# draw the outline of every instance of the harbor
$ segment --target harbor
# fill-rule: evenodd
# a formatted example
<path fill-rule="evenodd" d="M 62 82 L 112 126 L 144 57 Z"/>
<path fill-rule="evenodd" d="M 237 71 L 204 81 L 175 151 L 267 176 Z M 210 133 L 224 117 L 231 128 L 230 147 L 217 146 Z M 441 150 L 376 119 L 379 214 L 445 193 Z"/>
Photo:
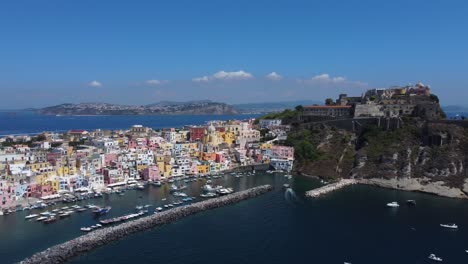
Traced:
<path fill-rule="evenodd" d="M 326 185 L 316 189 L 311 190 L 307 192 L 306 191 L 306 196 L 312 198 L 317 198 L 321 196 L 341 189 L 348 186 L 353 185 L 358 183 L 356 180 L 352 179 L 341 179 L 340 181 Z"/>
<path fill-rule="evenodd" d="M 71 258 L 116 240 L 124 238 L 125 236 L 161 225 L 170 223 L 191 215 L 204 211 L 232 204 L 261 195 L 272 190 L 272 186 L 268 185 L 264 185 L 233 194 L 173 209 L 166 212 L 143 218 L 113 227 L 102 229 L 50 248 L 20 262 L 21 264 L 48 263 L 63 263 Z"/>

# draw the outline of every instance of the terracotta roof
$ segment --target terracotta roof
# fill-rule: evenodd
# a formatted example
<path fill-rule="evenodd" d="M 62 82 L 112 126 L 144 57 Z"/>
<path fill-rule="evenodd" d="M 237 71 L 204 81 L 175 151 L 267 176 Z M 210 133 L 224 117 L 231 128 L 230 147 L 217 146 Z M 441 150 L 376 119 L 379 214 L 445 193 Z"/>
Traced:
<path fill-rule="evenodd" d="M 333 106 L 321 105 L 319 106 L 306 106 L 303 108 L 316 109 L 324 109 L 341 108 L 350 108 L 353 106 L 347 105 L 343 106 L 339 105 L 341 106 Z"/>

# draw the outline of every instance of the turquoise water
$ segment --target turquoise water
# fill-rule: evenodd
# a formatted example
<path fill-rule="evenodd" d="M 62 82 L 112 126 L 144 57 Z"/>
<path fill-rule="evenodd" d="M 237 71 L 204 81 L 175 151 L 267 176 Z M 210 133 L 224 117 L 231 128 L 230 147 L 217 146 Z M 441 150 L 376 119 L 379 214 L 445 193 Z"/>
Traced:
<path fill-rule="evenodd" d="M 237 263 L 342 263 L 346 261 L 353 263 L 430 263 L 427 257 L 432 252 L 444 259 L 444 263 L 467 263 L 468 255 L 463 251 L 468 248 L 468 201 L 444 198 L 423 194 L 381 189 L 365 186 L 352 186 L 318 199 L 306 199 L 303 195 L 305 191 L 321 185 L 317 180 L 295 176 L 292 181 L 292 190 L 286 191 L 281 186 L 287 181 L 282 175 L 260 174 L 255 176 L 237 178 L 229 176 L 216 180 L 221 184 L 240 190 L 268 183 L 276 187 L 273 192 L 254 199 L 192 216 L 175 223 L 137 234 L 97 249 L 72 261 L 76 263 Z M 24 220 L 25 212 L 20 212 L 14 215 L 0 217 L 0 255 L 3 263 L 11 263 L 22 259 L 33 253 L 82 234 L 78 228 L 96 223 L 88 211 L 50 225 Z M 108 216 L 117 216 L 133 211 L 135 206 L 149 203 L 157 205 L 170 202 L 172 198 L 168 193 L 169 185 L 160 188 L 151 186 L 144 191 L 128 190 L 124 196 L 112 195 L 99 200 L 86 201 L 102 205 L 110 204 L 113 208 Z M 187 194 L 198 195 L 203 182 L 191 182 Z M 458 231 L 442 229 L 438 224 L 453 222 L 459 225 Z M 398 201 L 402 206 L 397 209 L 390 209 L 384 205 L 391 201 Z M 417 207 L 409 207 L 403 202 L 408 199 L 416 199 Z M 160 201 L 164 197 L 168 197 L 167 201 Z"/>

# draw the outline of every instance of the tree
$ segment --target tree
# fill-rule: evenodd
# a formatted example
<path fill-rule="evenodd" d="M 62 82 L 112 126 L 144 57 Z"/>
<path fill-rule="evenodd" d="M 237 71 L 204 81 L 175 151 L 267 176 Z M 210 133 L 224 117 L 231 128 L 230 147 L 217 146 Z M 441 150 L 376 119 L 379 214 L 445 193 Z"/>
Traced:
<path fill-rule="evenodd" d="M 301 105 L 297 105 L 295 108 L 296 112 L 301 113 L 304 111 L 304 107 Z"/>
<path fill-rule="evenodd" d="M 325 104 L 328 105 L 333 105 L 334 103 L 333 99 L 332 98 L 328 98 L 325 100 Z"/>
<path fill-rule="evenodd" d="M 431 101 L 438 103 L 439 103 L 439 99 L 437 95 L 433 94 L 430 94 L 430 97 Z"/>

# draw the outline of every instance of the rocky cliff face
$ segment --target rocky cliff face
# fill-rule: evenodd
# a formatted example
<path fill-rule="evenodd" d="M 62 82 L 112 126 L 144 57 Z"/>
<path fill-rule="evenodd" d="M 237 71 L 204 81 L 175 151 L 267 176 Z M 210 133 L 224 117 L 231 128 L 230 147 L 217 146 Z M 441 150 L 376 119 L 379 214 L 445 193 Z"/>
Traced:
<path fill-rule="evenodd" d="M 296 169 L 300 173 L 325 177 L 338 177 L 362 179 L 363 183 L 398 189 L 427 192 L 450 197 L 468 198 L 468 176 L 466 169 L 468 150 L 468 129 L 453 124 L 435 123 L 412 120 L 400 129 L 392 131 L 384 131 L 375 127 L 367 128 L 358 135 L 349 138 L 349 133 L 336 130 L 325 129 L 319 139 L 322 143 L 317 145 L 326 155 L 330 155 L 331 159 L 326 161 L 298 162 Z M 346 142 L 345 138 L 350 140 L 348 144 L 338 142 Z M 334 142 L 329 140 L 335 138 Z"/>

